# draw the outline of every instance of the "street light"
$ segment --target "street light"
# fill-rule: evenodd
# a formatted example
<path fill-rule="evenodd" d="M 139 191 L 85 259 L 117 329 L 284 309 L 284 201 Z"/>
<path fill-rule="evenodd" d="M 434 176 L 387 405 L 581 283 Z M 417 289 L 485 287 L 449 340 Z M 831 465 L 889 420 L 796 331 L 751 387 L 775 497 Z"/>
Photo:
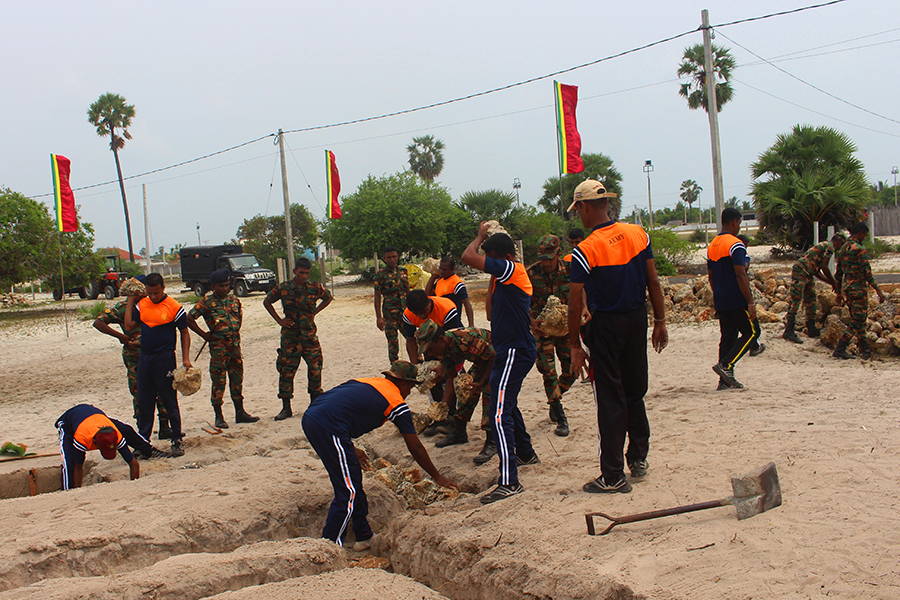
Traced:
<path fill-rule="evenodd" d="M 646 160 L 643 167 L 643 172 L 647 173 L 648 201 L 649 215 L 649 219 L 650 227 L 653 228 L 653 215 L 651 197 L 651 193 L 650 174 L 654 169 L 651 160 Z"/>
<path fill-rule="evenodd" d="M 519 206 L 519 190 L 521 187 L 521 183 L 519 178 L 514 178 L 513 187 L 516 193 L 516 197 L 517 207 Z"/>
<path fill-rule="evenodd" d="M 198 245 L 202 245 L 202 243 L 200 237 L 200 228 L 199 221 L 196 226 L 198 237 Z"/>
<path fill-rule="evenodd" d="M 894 179 L 894 184 L 895 206 L 899 205 L 898 204 L 897 183 L 897 176 L 900 172 L 900 168 L 895 166 L 891 169 Z"/>

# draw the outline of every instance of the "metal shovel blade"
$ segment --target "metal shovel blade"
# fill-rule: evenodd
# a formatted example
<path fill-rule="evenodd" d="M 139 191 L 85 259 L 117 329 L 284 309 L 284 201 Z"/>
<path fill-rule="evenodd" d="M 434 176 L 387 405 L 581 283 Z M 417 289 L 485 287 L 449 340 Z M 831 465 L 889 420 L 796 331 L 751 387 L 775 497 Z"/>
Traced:
<path fill-rule="evenodd" d="M 588 513 L 585 516 L 589 535 L 597 535 L 593 520 L 594 516 L 602 517 L 612 522 L 599 535 L 604 535 L 612 530 L 615 525 L 646 520 L 723 506 L 732 505 L 736 507 L 739 521 L 781 505 L 782 501 L 781 490 L 776 468 L 774 462 L 769 464 L 755 472 L 739 477 L 732 478 L 733 497 L 673 508 L 617 517 L 598 512 Z"/>

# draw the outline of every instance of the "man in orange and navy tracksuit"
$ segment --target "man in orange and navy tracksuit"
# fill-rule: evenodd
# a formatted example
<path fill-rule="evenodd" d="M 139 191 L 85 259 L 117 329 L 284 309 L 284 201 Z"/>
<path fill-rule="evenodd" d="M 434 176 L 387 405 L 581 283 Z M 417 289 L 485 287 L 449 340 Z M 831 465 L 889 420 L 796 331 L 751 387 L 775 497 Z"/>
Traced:
<path fill-rule="evenodd" d="M 417 382 L 417 369 L 413 364 L 403 361 L 396 361 L 389 370 L 383 372 L 384 378 L 368 378 L 351 380 L 314 398 L 302 417 L 302 425 L 305 435 L 325 466 L 332 484 L 335 496 L 330 506 L 322 536 L 342 546 L 346 537 L 348 526 L 352 526 L 355 536 L 354 550 L 361 551 L 369 547 L 373 533 L 367 520 L 368 508 L 367 499 L 362 486 L 362 467 L 368 467 L 368 458 L 364 452 L 355 448 L 351 440 L 379 427 L 389 420 L 397 427 L 414 459 L 440 486 L 457 487 L 455 483 L 440 474 L 431 461 L 426 450 L 417 437 L 409 408 L 404 401 Z"/>
<path fill-rule="evenodd" d="M 112 460 L 118 452 L 130 467 L 130 478 L 134 480 L 139 478 L 140 474 L 139 464 L 130 447 L 146 458 L 167 457 L 166 453 L 154 448 L 147 439 L 141 436 L 130 426 L 116 419 L 110 418 L 100 409 L 88 404 L 79 404 L 68 410 L 56 421 L 59 437 L 60 451 L 62 459 L 62 484 L 63 490 L 81 487 L 83 479 L 83 467 L 87 451 L 99 450 L 104 459 Z"/>
<path fill-rule="evenodd" d="M 406 339 L 407 350 L 410 362 L 417 365 L 419 348 L 415 338 L 416 331 L 426 320 L 430 319 L 439 325 L 444 331 L 462 327 L 460 314 L 452 299 L 433 296 L 428 296 L 424 290 L 411 290 L 406 297 L 407 307 L 403 314 L 403 334 Z"/>
<path fill-rule="evenodd" d="M 456 263 L 454 259 L 449 256 L 445 256 L 439 261 L 439 274 L 432 274 L 426 286 L 426 294 L 451 299 L 461 315 L 464 307 L 469 327 L 474 329 L 474 312 L 470 301 L 465 283 L 455 272 Z"/>
<path fill-rule="evenodd" d="M 487 238 L 488 222 L 483 222 L 476 237 L 461 255 L 464 263 L 494 276 L 489 294 L 490 302 L 491 338 L 496 354 L 490 377 L 491 394 L 490 403 L 491 426 L 499 457 L 500 474 L 497 486 L 489 493 L 481 497 L 480 502 L 485 505 L 525 491 L 518 478 L 518 465 L 540 464 L 517 404 L 518 395 L 525 377 L 535 363 L 536 347 L 531 330 L 530 303 L 533 287 L 523 264 L 515 262 L 516 252 L 515 244 L 507 233 L 496 233 Z M 478 255 L 479 246 L 486 255 Z"/>
<path fill-rule="evenodd" d="M 720 326 L 719 361 L 712 369 L 720 378 L 718 390 L 739 389 L 744 387 L 734 376 L 734 366 L 751 348 L 760 335 L 760 329 L 746 267 L 746 245 L 736 237 L 740 230 L 741 214 L 736 208 L 726 208 L 722 213 L 722 230 L 710 244 L 707 254 L 707 267 L 714 298 L 714 303 Z"/>

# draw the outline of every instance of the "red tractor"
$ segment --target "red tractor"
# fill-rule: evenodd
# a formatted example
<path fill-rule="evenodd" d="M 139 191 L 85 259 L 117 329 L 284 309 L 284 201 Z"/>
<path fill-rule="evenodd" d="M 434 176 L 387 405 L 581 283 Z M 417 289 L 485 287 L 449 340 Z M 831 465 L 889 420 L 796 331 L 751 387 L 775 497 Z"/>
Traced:
<path fill-rule="evenodd" d="M 83 286 L 66 289 L 66 294 L 76 294 L 81 298 L 96 299 L 101 293 L 108 299 L 112 299 L 118 296 L 120 285 L 129 278 L 128 274 L 121 270 L 121 259 L 116 255 L 107 255 L 104 257 L 106 265 L 106 272 L 97 279 Z M 61 300 L 63 292 L 59 289 L 53 289 L 53 298 L 56 300 Z"/>

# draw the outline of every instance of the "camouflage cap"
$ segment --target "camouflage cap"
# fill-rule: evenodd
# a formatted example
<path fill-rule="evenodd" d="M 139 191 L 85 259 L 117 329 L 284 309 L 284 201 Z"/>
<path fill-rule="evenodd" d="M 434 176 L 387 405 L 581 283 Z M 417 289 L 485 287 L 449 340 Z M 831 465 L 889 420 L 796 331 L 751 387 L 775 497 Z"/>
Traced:
<path fill-rule="evenodd" d="M 441 327 L 436 322 L 431 319 L 427 319 L 420 326 L 415 335 L 415 338 L 418 344 L 419 352 L 424 354 L 432 342 L 442 331 Z"/>
<path fill-rule="evenodd" d="M 418 370 L 416 366 L 409 362 L 405 361 L 397 361 L 392 364 L 390 371 L 383 371 L 382 373 L 404 381 L 418 382 Z"/>
<path fill-rule="evenodd" d="M 541 260 L 554 258 L 559 254 L 560 239 L 554 235 L 545 235 L 538 239 L 538 259 Z"/>
<path fill-rule="evenodd" d="M 117 449 L 118 439 L 117 431 L 112 426 L 106 426 L 99 429 L 94 436 L 94 443 L 104 459 L 110 460 L 115 458 Z"/>

